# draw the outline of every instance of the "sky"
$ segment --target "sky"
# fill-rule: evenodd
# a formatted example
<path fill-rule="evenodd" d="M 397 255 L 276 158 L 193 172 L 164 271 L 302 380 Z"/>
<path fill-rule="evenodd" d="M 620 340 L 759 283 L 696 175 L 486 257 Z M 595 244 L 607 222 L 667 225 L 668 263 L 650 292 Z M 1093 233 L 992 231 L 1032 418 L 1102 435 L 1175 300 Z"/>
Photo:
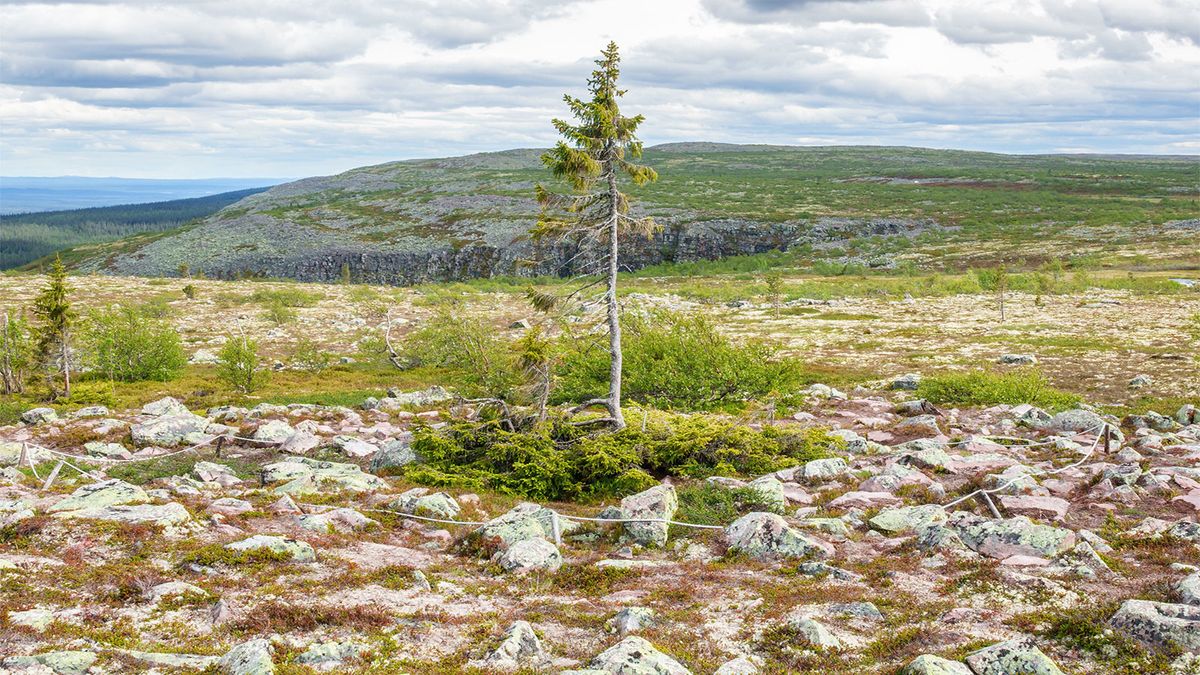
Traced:
<path fill-rule="evenodd" d="M 548 145 L 556 139 L 550 118 L 566 115 L 562 94 L 583 95 L 595 55 L 610 40 L 618 41 L 623 58 L 624 112 L 645 114 L 641 137 L 648 143 L 703 141 L 805 145 L 903 145 L 1009 152 L 1200 153 L 1200 1 L 1186 0 L 217 0 L 30 3 L 6 0 L 0 3 L 0 176 L 289 177 L 321 175 L 393 160 Z"/>

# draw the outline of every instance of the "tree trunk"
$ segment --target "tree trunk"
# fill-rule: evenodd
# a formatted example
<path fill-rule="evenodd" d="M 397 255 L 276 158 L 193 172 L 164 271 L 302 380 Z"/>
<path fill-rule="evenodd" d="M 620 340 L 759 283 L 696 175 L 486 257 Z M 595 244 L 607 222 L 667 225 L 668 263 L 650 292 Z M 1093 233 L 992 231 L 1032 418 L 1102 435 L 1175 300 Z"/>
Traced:
<path fill-rule="evenodd" d="M 64 384 L 64 396 L 69 398 L 71 394 L 70 367 L 69 356 L 69 335 L 64 331 L 61 337 L 61 354 L 62 364 L 61 362 Z"/>
<path fill-rule="evenodd" d="M 606 295 L 609 333 L 610 363 L 610 386 L 606 405 L 615 428 L 619 430 L 626 427 L 621 408 L 622 364 L 621 331 L 616 291 L 618 267 L 619 195 L 617 188 L 615 163 L 611 159 L 607 162 L 608 176 L 608 195 L 611 209 L 608 227 L 610 240 L 609 246 L 607 288 Z"/>

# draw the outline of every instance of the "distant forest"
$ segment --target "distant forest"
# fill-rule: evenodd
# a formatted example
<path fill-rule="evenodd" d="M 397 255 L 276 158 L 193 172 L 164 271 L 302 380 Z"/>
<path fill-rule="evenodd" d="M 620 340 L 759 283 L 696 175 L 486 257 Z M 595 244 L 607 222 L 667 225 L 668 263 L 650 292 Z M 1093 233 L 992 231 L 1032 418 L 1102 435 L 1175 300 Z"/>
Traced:
<path fill-rule="evenodd" d="M 19 267 L 60 250 L 79 245 L 113 240 L 139 233 L 169 230 L 211 214 L 250 195 L 265 191 L 263 187 L 222 193 L 205 197 L 149 203 L 0 216 L 0 270 Z"/>

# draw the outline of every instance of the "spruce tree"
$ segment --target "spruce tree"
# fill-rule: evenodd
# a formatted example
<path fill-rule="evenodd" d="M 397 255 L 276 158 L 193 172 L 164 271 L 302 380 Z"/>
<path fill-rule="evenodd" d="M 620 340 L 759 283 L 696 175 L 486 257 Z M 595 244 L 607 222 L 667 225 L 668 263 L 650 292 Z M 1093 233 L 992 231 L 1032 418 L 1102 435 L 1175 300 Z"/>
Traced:
<path fill-rule="evenodd" d="M 584 402 L 577 409 L 603 404 L 609 414 L 606 420 L 619 430 L 625 426 L 621 408 L 621 385 L 622 363 L 620 318 L 616 291 L 621 237 L 635 234 L 647 236 L 657 227 L 652 219 L 629 216 L 630 199 L 619 189 L 619 181 L 623 176 L 639 186 L 657 180 L 657 174 L 652 168 L 629 161 L 641 157 L 643 147 L 635 133 L 645 117 L 622 115 L 618 101 L 626 92 L 618 87 L 620 59 L 616 42 L 611 42 L 603 51 L 588 82 L 590 101 L 564 95 L 574 121 L 554 119 L 552 123 L 562 138 L 542 159 L 553 175 L 573 189 L 571 195 L 556 194 L 538 184 L 535 194 L 543 208 L 542 216 L 533 231 L 534 238 L 557 237 L 576 239 L 584 246 L 600 246 L 603 251 L 598 268 L 587 271 L 601 276 L 607 287 L 603 297 L 607 312 L 610 360 L 609 391 L 607 396 Z M 542 300 L 549 304 L 554 299 L 547 297 Z"/>
<path fill-rule="evenodd" d="M 37 349 L 38 361 L 44 371 L 51 398 L 57 398 L 60 393 L 57 380 L 61 376 L 63 396 L 69 397 L 71 389 L 70 370 L 70 343 L 76 316 L 68 297 L 71 289 L 67 282 L 67 274 L 60 257 L 56 256 L 46 285 L 35 299 L 33 313 L 39 319 Z"/>

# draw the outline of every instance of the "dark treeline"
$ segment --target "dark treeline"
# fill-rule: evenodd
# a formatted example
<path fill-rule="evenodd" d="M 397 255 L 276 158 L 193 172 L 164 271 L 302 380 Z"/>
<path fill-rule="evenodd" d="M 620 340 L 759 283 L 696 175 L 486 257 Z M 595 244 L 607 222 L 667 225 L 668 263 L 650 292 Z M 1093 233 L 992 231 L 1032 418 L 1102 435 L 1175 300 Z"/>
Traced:
<path fill-rule="evenodd" d="M 204 197 L 149 203 L 0 216 L 0 269 L 9 269 L 21 266 L 60 250 L 82 244 L 111 240 L 139 233 L 164 231 L 178 227 L 190 221 L 207 216 L 250 195 L 265 191 L 265 187 L 228 192 Z"/>

